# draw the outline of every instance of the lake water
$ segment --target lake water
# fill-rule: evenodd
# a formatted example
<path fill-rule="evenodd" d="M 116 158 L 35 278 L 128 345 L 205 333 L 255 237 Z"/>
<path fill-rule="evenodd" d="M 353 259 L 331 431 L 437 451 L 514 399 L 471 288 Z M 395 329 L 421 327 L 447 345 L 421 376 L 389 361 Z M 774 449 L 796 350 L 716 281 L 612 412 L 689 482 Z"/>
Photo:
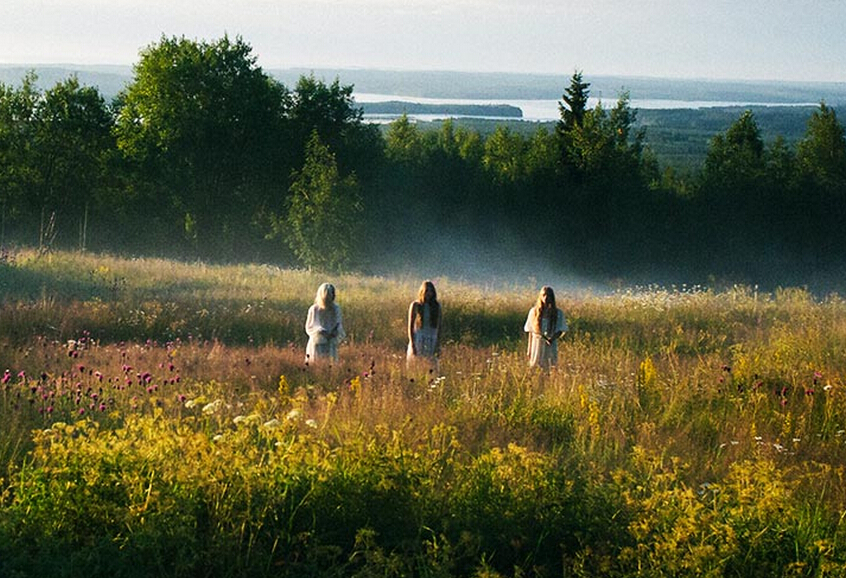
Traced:
<path fill-rule="evenodd" d="M 511 105 L 520 108 L 523 114 L 522 120 L 533 121 L 554 121 L 560 119 L 558 100 L 466 99 L 443 99 L 369 93 L 353 93 L 357 103 L 368 103 L 396 101 L 425 104 L 464 104 L 487 105 Z M 697 109 L 713 107 L 748 106 L 816 106 L 820 103 L 766 103 L 719 101 L 694 101 L 647 99 L 630 99 L 630 107 L 637 109 Z M 408 116 L 425 121 L 435 121 L 445 118 L 445 114 L 411 114 Z M 395 119 L 397 115 L 367 115 L 366 119 L 389 121 Z M 602 103 L 605 108 L 610 109 L 616 104 L 616 100 L 603 99 Z M 596 98 L 590 98 L 588 105 L 592 109 L 600 100 Z"/>

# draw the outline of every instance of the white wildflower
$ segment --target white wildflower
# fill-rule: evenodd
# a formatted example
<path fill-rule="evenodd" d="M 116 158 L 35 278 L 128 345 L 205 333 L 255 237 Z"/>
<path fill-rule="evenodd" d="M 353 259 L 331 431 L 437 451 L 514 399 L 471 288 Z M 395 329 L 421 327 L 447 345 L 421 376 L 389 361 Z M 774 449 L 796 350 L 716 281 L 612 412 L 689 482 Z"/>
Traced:
<path fill-rule="evenodd" d="M 291 410 L 290 410 L 286 416 L 286 420 L 292 421 L 297 420 L 300 418 L 302 411 L 296 408 L 295 408 Z"/>
<path fill-rule="evenodd" d="M 222 399 L 218 399 L 205 405 L 202 410 L 203 414 L 209 415 L 216 413 L 223 407 L 224 403 Z"/>

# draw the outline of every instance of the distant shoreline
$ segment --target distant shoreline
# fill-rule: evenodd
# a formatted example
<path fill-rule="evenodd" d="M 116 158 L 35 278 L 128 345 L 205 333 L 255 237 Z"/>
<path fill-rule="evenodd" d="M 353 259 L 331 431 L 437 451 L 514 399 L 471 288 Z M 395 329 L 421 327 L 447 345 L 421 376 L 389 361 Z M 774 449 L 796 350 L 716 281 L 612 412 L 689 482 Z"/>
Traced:
<path fill-rule="evenodd" d="M 399 100 L 388 100 L 380 102 L 356 102 L 364 111 L 365 116 L 377 116 L 398 117 L 405 114 L 410 116 L 425 115 L 437 115 L 486 118 L 522 119 L 523 115 L 522 109 L 516 106 L 507 104 L 452 104 L 448 103 L 434 104 L 429 104 Z"/>
<path fill-rule="evenodd" d="M 418 98 L 412 96 L 362 93 L 353 92 L 357 104 L 363 108 L 366 119 L 391 120 L 405 113 L 411 118 L 424 121 L 434 121 L 448 117 L 460 117 L 548 122 L 560 119 L 559 101 L 554 99 L 538 100 L 496 99 L 491 100 Z M 796 109 L 804 107 L 817 107 L 818 103 L 768 102 L 692 101 L 651 99 L 647 100 L 632 99 L 629 105 L 634 109 L 665 110 L 688 110 L 746 108 L 771 108 L 786 107 Z M 588 105 L 592 108 L 601 103 L 607 109 L 614 107 L 617 101 L 590 97 Z"/>
<path fill-rule="evenodd" d="M 391 71 L 366 69 L 291 68 L 283 69 L 262 68 L 267 74 L 293 89 L 300 77 L 311 75 L 330 83 L 339 80 L 342 85 L 352 85 L 356 93 L 392 95 L 394 100 L 419 101 L 423 99 L 488 101 L 495 100 L 506 104 L 510 101 L 557 101 L 569 83 L 569 74 L 481 73 L 438 71 Z M 824 101 L 831 106 L 846 106 L 846 82 L 795 82 L 658 78 L 594 75 L 587 72 L 583 77 L 590 85 L 590 94 L 606 103 L 612 104 L 626 91 L 633 102 L 656 101 L 691 103 L 689 108 L 698 108 L 694 103 L 736 103 L 740 105 L 800 105 Z M 17 86 L 28 71 L 34 70 L 39 77 L 38 86 L 48 88 L 75 74 L 82 85 L 96 86 L 106 98 L 112 98 L 133 80 L 133 66 L 56 64 L 52 65 L 0 64 L 0 82 Z"/>

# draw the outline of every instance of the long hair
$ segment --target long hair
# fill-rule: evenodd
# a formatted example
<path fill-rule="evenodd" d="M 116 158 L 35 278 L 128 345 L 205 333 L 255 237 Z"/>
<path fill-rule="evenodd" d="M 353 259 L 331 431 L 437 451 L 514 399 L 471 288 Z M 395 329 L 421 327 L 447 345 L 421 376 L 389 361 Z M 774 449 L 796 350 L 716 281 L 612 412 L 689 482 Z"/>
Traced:
<path fill-rule="evenodd" d="M 314 303 L 321 321 L 328 325 L 334 324 L 336 315 L 335 298 L 336 291 L 334 286 L 329 283 L 323 283 L 318 288 L 316 294 Z"/>
<path fill-rule="evenodd" d="M 420 327 L 425 323 L 422 317 L 423 305 L 429 304 L 429 313 L 428 326 L 433 327 L 437 327 L 439 323 L 440 313 L 440 305 L 437 299 L 437 293 L 434 285 L 431 281 L 427 280 L 421 284 L 418 293 L 417 302 L 420 306 L 421 315 L 418 317 L 417 326 Z"/>
<path fill-rule="evenodd" d="M 557 318 L 558 312 L 555 299 L 555 295 L 553 289 L 548 286 L 544 286 L 539 292 L 534 309 L 534 332 L 540 334 L 542 331 L 542 320 L 545 316 L 549 321 L 549 327 L 553 332 L 557 324 Z M 544 304 L 544 298 L 545 294 L 547 298 Z"/>

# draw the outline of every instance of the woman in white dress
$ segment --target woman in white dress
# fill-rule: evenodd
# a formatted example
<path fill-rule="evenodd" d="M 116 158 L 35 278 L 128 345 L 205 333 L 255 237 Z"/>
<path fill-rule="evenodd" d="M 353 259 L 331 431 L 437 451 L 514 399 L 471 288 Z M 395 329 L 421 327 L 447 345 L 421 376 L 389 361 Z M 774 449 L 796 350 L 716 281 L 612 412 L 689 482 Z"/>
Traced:
<path fill-rule="evenodd" d="M 562 311 L 556 307 L 555 297 L 553 289 L 548 286 L 544 286 L 539 293 L 535 306 L 530 310 L 523 330 L 529 334 L 528 347 L 529 366 L 548 368 L 557 363 L 558 351 L 558 339 L 567 329 L 566 319 Z"/>
<path fill-rule="evenodd" d="M 335 302 L 335 287 L 328 283 L 322 283 L 317 290 L 314 304 L 309 307 L 305 328 L 309 338 L 306 348 L 306 363 L 326 359 L 333 361 L 338 361 L 338 345 L 346 336 L 343 326 L 341 309 Z"/>
<path fill-rule="evenodd" d="M 437 299 L 437 294 L 433 283 L 427 280 L 422 283 L 419 290 L 417 299 L 410 304 L 408 314 L 408 336 L 407 361 L 410 365 L 419 359 L 425 359 L 431 363 L 435 363 L 438 341 L 438 334 L 441 317 L 441 307 Z"/>

